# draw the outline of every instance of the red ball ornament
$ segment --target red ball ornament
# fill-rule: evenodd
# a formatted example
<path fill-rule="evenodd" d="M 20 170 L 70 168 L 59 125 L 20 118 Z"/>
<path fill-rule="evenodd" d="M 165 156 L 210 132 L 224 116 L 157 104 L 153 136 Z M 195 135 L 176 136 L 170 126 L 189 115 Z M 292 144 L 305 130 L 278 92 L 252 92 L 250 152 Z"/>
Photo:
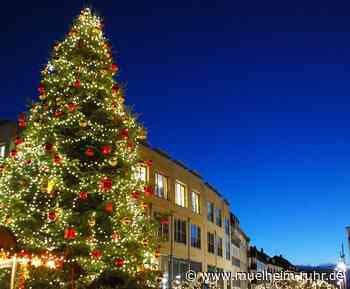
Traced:
<path fill-rule="evenodd" d="M 102 256 L 102 252 L 100 250 L 96 249 L 91 252 L 91 256 L 96 259 L 100 259 Z"/>
<path fill-rule="evenodd" d="M 144 189 L 144 195 L 147 196 L 152 196 L 153 195 L 153 191 L 151 187 L 149 186 L 145 186 Z"/>
<path fill-rule="evenodd" d="M 138 191 L 133 191 L 135 192 L 131 192 L 133 193 L 131 194 L 133 198 L 137 200 L 138 198 L 139 200 L 140 194 Z"/>
<path fill-rule="evenodd" d="M 56 118 L 63 116 L 64 114 L 64 112 L 62 111 L 55 111 L 54 113 L 54 117 L 58 117 Z"/>
<path fill-rule="evenodd" d="M 41 83 L 38 87 L 38 91 L 40 94 L 44 94 L 45 92 L 45 88 L 44 84 Z"/>
<path fill-rule="evenodd" d="M 101 180 L 100 185 L 100 187 L 102 191 L 107 192 L 105 191 L 110 191 L 112 188 L 113 183 L 112 180 L 106 177 L 105 177 Z"/>
<path fill-rule="evenodd" d="M 46 152 L 51 152 L 53 148 L 53 144 L 49 143 L 45 143 L 47 144 L 44 144 L 44 148 Z"/>
<path fill-rule="evenodd" d="M 120 135 L 123 139 L 127 139 L 129 136 L 129 130 L 126 128 L 125 128 L 120 131 Z"/>
<path fill-rule="evenodd" d="M 151 167 L 153 165 L 153 161 L 152 160 L 148 160 L 145 162 L 147 166 Z"/>
<path fill-rule="evenodd" d="M 10 152 L 10 156 L 14 158 L 16 157 L 18 153 L 17 150 L 13 150 Z"/>
<path fill-rule="evenodd" d="M 70 103 L 66 105 L 68 106 L 67 107 L 70 112 L 74 112 L 76 110 L 77 106 L 78 105 L 74 103 Z"/>
<path fill-rule="evenodd" d="M 93 157 L 95 154 L 94 149 L 90 147 L 85 150 L 85 155 L 89 157 Z"/>
<path fill-rule="evenodd" d="M 77 79 L 74 84 L 75 89 L 76 88 L 80 88 L 81 86 L 81 81 L 78 79 Z"/>
<path fill-rule="evenodd" d="M 112 214 L 113 212 L 113 204 L 112 202 L 108 202 L 105 204 L 104 211 L 108 214 Z"/>
<path fill-rule="evenodd" d="M 115 83 L 112 87 L 112 94 L 117 94 L 119 90 L 119 86 L 116 84 Z"/>
<path fill-rule="evenodd" d="M 25 128 L 26 126 L 26 117 L 25 113 L 20 113 L 18 119 L 18 124 L 19 128 Z"/>
<path fill-rule="evenodd" d="M 106 145 L 102 147 L 101 150 L 102 154 L 105 155 L 105 156 L 110 154 L 112 149 L 111 150 L 111 146 L 107 145 Z"/>
<path fill-rule="evenodd" d="M 120 258 L 117 258 L 115 261 L 115 265 L 118 267 L 123 267 L 125 262 L 124 259 Z"/>
<path fill-rule="evenodd" d="M 48 219 L 51 221 L 55 221 L 57 219 L 57 215 L 56 212 L 49 212 L 48 215 Z"/>
<path fill-rule="evenodd" d="M 117 64 L 113 63 L 111 66 L 111 71 L 114 73 L 116 73 L 118 70 L 119 69 Z"/>
<path fill-rule="evenodd" d="M 79 195 L 79 199 L 82 200 L 87 200 L 88 198 L 88 192 L 80 192 Z"/>
<path fill-rule="evenodd" d="M 15 142 L 16 145 L 19 145 L 23 143 L 23 142 L 22 138 L 18 137 L 16 137 Z"/>
<path fill-rule="evenodd" d="M 76 238 L 77 236 L 77 231 L 73 228 L 67 228 L 64 233 L 64 238 L 68 240 L 71 240 Z"/>

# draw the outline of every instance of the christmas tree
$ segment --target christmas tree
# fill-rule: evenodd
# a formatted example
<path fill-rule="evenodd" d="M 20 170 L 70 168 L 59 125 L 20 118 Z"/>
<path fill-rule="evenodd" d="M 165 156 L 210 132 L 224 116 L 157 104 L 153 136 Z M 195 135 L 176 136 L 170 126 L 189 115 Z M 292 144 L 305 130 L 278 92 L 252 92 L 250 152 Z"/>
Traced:
<path fill-rule="evenodd" d="M 115 281 L 112 276 L 119 272 L 146 286 L 154 286 L 157 274 L 155 260 L 157 249 L 154 224 L 150 219 L 145 198 L 150 191 L 149 187 L 137 178 L 137 169 L 141 161 L 138 155 L 138 143 L 145 138 L 145 131 L 124 104 L 124 90 L 113 78 L 118 71 L 118 65 L 112 61 L 111 48 L 102 32 L 103 22 L 89 9 L 84 9 L 74 22 L 66 38 L 62 42 L 54 44 L 52 57 L 42 72 L 42 79 L 38 87 L 39 101 L 32 104 L 28 113 L 20 115 L 18 119 L 19 134 L 14 141 L 15 148 L 0 166 L 0 222 L 10 230 L 17 240 L 17 245 L 13 252 L 9 252 L 27 260 L 25 278 L 26 288 L 103 288 L 98 282 L 108 285 L 108 278 Z"/>

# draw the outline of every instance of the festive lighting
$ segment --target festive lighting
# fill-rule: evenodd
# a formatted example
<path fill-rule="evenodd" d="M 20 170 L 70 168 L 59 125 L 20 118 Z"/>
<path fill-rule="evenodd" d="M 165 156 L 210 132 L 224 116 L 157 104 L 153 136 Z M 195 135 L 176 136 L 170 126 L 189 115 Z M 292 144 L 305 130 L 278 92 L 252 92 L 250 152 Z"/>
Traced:
<path fill-rule="evenodd" d="M 142 279 L 148 279 L 148 285 L 156 285 L 157 268 L 157 252 L 156 226 L 145 209 L 148 205 L 144 201 L 144 194 L 134 192 L 143 192 L 149 196 L 153 189 L 133 176 L 140 162 L 137 143 L 145 138 L 146 133 L 129 110 L 124 105 L 124 90 L 112 77 L 119 72 L 119 66 L 112 60 L 110 47 L 101 29 L 101 20 L 88 9 L 84 9 L 75 21 L 66 38 L 61 42 L 54 45 L 52 57 L 42 72 L 42 79 L 38 88 L 39 100 L 31 106 L 30 112 L 19 114 L 18 121 L 20 130 L 16 146 L 10 157 L 0 161 L 0 220 L 15 236 L 19 247 L 31 253 L 22 256 L 12 255 L 0 260 L 0 268 L 14 261 L 27 266 L 21 280 L 30 289 L 39 284 L 48 288 L 67 288 L 73 284 L 77 288 L 85 288 L 111 268 L 138 277 L 138 272 L 147 268 L 147 272 L 143 272 Z M 67 271 L 72 271 L 69 277 L 65 276 Z M 56 270 L 55 274 L 50 274 L 51 270 Z M 65 270 L 61 269 L 64 262 Z M 80 275 L 76 272 L 85 272 Z"/>

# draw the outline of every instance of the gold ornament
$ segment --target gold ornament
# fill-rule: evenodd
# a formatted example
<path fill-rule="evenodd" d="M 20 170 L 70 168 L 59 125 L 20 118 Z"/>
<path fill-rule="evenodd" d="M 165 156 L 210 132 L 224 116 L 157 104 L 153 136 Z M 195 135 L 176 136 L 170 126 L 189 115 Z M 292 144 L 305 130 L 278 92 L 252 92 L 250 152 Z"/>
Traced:
<path fill-rule="evenodd" d="M 47 95 L 45 93 L 40 95 L 39 94 L 39 99 L 42 100 L 43 100 L 47 99 Z"/>
<path fill-rule="evenodd" d="M 118 160 L 116 159 L 111 159 L 110 161 L 109 159 L 109 164 L 113 167 L 117 166 L 118 162 Z"/>
<path fill-rule="evenodd" d="M 79 127 L 86 128 L 88 124 L 87 121 L 83 120 L 81 121 L 80 121 L 79 125 L 81 126 Z"/>
<path fill-rule="evenodd" d="M 47 193 L 51 194 L 54 190 L 56 186 L 57 182 L 57 179 L 53 178 L 55 179 L 52 179 L 48 182 L 47 187 Z"/>
<path fill-rule="evenodd" d="M 145 140 L 147 137 L 147 130 L 145 128 L 141 128 L 140 130 L 139 137 L 140 139 Z"/>

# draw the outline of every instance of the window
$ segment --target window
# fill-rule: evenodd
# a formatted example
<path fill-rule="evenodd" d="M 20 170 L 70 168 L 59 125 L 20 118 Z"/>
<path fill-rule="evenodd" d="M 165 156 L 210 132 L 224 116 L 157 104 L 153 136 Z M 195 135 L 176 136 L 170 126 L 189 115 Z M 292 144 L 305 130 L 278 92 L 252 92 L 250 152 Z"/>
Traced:
<path fill-rule="evenodd" d="M 222 225 L 222 214 L 221 209 L 217 208 L 216 207 L 215 212 L 216 223 L 220 228 Z"/>
<path fill-rule="evenodd" d="M 240 267 L 240 259 L 236 258 L 237 257 L 232 256 L 232 265 L 235 266 Z M 259 262 L 258 260 L 257 262 Z M 257 271 L 259 271 L 258 269 Z"/>
<path fill-rule="evenodd" d="M 180 206 L 183 207 L 187 207 L 186 189 L 186 188 L 183 184 L 176 182 L 175 185 L 175 203 Z"/>
<path fill-rule="evenodd" d="M 226 235 L 230 235 L 230 224 L 229 219 L 225 218 L 224 225 L 225 223 L 225 233 Z"/>
<path fill-rule="evenodd" d="M 140 164 L 142 165 L 138 165 L 135 172 L 135 176 L 136 180 L 139 180 L 145 182 L 147 181 L 147 167 L 148 166 Z"/>
<path fill-rule="evenodd" d="M 214 204 L 210 202 L 208 202 L 207 205 L 207 210 L 208 216 L 207 214 L 208 221 L 214 222 Z"/>
<path fill-rule="evenodd" d="M 175 219 L 174 222 L 174 236 L 175 242 L 186 244 L 187 244 L 187 236 L 186 221 Z"/>
<path fill-rule="evenodd" d="M 223 242 L 222 238 L 218 237 L 217 238 L 217 255 L 222 257 L 223 255 Z"/>
<path fill-rule="evenodd" d="M 209 253 L 213 253 L 214 255 L 215 251 L 215 237 L 213 233 L 208 233 L 207 237 L 208 247 L 208 251 Z"/>
<path fill-rule="evenodd" d="M 167 199 L 168 195 L 168 178 L 163 175 L 159 173 L 155 173 L 155 195 L 159 197 Z"/>
<path fill-rule="evenodd" d="M 169 218 L 167 215 L 166 217 L 158 212 L 154 212 L 154 216 L 159 225 L 158 235 L 162 242 L 163 241 L 169 241 Z"/>
<path fill-rule="evenodd" d="M 197 213 L 195 214 L 200 214 L 200 197 L 198 193 L 194 192 L 192 192 L 191 195 L 192 208 L 192 212 Z"/>
<path fill-rule="evenodd" d="M 199 226 L 192 224 L 191 225 L 191 246 L 197 248 L 201 248 L 201 230 Z"/>
<path fill-rule="evenodd" d="M 231 248 L 230 239 L 227 237 L 225 237 L 225 255 L 227 260 L 230 260 L 231 259 L 230 248 Z"/>
<path fill-rule="evenodd" d="M 173 270 L 174 278 L 178 280 L 184 280 L 186 276 L 185 277 L 185 273 L 189 270 L 189 265 L 188 261 L 179 259 L 173 258 L 173 262 L 172 260 L 173 266 Z"/>
<path fill-rule="evenodd" d="M 6 146 L 4 145 L 0 145 L 0 158 L 4 158 L 5 156 Z"/>

